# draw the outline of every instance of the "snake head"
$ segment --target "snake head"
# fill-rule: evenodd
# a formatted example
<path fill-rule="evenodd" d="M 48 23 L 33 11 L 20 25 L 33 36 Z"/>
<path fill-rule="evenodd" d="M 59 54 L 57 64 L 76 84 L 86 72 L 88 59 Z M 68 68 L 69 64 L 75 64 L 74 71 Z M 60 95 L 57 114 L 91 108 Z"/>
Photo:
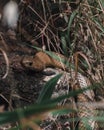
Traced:
<path fill-rule="evenodd" d="M 24 56 L 21 62 L 21 64 L 24 68 L 28 70 L 32 70 L 37 72 L 42 71 L 44 70 L 45 66 L 41 61 L 41 60 L 34 58 L 34 56 Z"/>

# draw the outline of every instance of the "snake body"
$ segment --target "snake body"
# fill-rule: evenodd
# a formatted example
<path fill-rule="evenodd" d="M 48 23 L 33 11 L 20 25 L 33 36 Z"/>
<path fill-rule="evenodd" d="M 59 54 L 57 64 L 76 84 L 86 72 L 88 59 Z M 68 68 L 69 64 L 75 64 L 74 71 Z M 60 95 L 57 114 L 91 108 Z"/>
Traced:
<path fill-rule="evenodd" d="M 29 69 L 37 71 L 41 71 L 48 67 L 52 67 L 59 68 L 67 70 L 67 68 L 61 60 L 60 61 L 55 59 L 52 57 L 48 55 L 44 52 L 40 52 L 42 51 L 38 52 L 33 56 L 25 56 L 22 61 L 22 65 L 27 69 Z M 77 96 L 77 102 L 81 103 L 82 104 L 78 104 L 77 109 L 78 107 L 78 117 L 80 118 L 79 125 L 79 129 L 82 130 L 86 130 L 85 124 L 83 123 L 83 119 L 81 118 L 85 118 L 88 119 L 87 122 L 91 128 L 92 130 L 96 130 L 97 129 L 97 125 L 95 121 L 92 119 L 91 120 L 91 116 L 93 118 L 95 115 L 95 113 L 94 108 L 90 108 L 92 107 L 87 105 L 84 103 L 88 102 L 92 103 L 94 100 L 92 99 L 94 99 L 92 95 L 90 90 L 87 90 L 90 92 L 86 93 L 82 93 Z M 77 79 L 79 81 L 79 85 L 76 85 L 78 86 L 74 88 L 74 90 L 82 88 L 88 86 L 84 77 L 79 73 L 78 72 Z M 53 53 L 59 57 L 59 59 L 63 58 L 67 61 L 68 59 L 64 56 L 60 54 L 53 52 Z"/>
<path fill-rule="evenodd" d="M 62 69 L 66 69 L 66 67 L 61 61 L 62 57 L 63 58 L 67 60 L 63 55 L 56 53 L 53 52 L 53 55 L 57 55 L 59 60 L 57 60 L 48 55 L 44 52 L 41 52 L 41 51 L 37 53 L 33 56 L 25 56 L 22 60 L 22 64 L 26 69 L 30 69 L 36 71 L 41 71 L 48 67 L 53 67 Z"/>

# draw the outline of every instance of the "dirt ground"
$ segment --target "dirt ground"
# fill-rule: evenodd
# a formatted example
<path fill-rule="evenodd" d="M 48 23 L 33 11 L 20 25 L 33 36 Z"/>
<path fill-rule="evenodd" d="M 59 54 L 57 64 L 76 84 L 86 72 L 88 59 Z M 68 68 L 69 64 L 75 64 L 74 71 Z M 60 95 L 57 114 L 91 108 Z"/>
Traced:
<path fill-rule="evenodd" d="M 35 45 L 42 48 L 45 44 L 46 50 L 52 50 L 64 54 L 61 47 L 63 45 L 61 41 L 66 39 L 60 39 L 65 37 L 67 35 L 63 34 L 67 31 L 68 19 L 72 13 L 81 4 L 74 3 L 70 4 L 63 3 L 60 7 L 58 3 L 53 3 L 52 0 L 46 3 L 46 12 L 42 12 L 43 6 L 40 0 L 35 1 L 33 0 L 28 1 L 27 5 L 23 3 L 19 5 L 20 13 L 20 17 L 19 17 L 17 30 L 8 29 L 8 27 L 4 26 L 1 21 L 0 26 L 0 63 L 0 107 L 5 105 L 5 110 L 18 108 L 26 106 L 31 104 L 36 103 L 38 97 L 41 90 L 45 83 L 44 79 L 46 75 L 41 72 L 37 72 L 25 69 L 22 65 L 21 62 L 24 56 L 29 55 L 35 55 L 36 51 L 34 48 L 30 47 Z M 93 76 L 94 81 L 92 79 L 92 84 L 96 80 L 99 81 L 96 77 L 96 75 L 98 76 L 100 69 L 99 62 L 100 64 L 99 57 L 97 60 L 97 54 L 101 53 L 96 52 L 93 43 L 90 38 L 89 32 L 88 31 L 90 26 L 92 27 L 90 31 L 95 34 L 95 42 L 97 38 L 96 33 L 96 28 L 93 29 L 91 21 L 87 21 L 90 17 L 86 15 L 86 10 L 88 6 L 85 7 L 83 3 L 80 8 L 82 16 L 80 20 L 77 16 L 72 25 L 71 31 L 69 29 L 71 39 L 69 39 L 73 44 L 72 54 L 78 51 L 82 51 L 85 57 L 80 57 L 85 61 L 86 57 L 88 57 L 87 61 L 88 60 L 93 67 L 91 76 Z M 95 95 L 95 101 L 103 101 L 104 93 L 104 88 L 101 87 L 94 91 Z M 66 45 L 62 48 L 67 51 L 70 52 L 69 46 L 66 46 L 67 44 L 65 41 Z M 100 52 L 103 54 L 100 58 L 104 57 L 104 56 L 103 48 L 103 44 L 100 48 Z M 50 125 L 52 120 L 48 119 L 45 124 L 43 122 L 42 127 L 46 126 L 47 121 Z M 61 119 L 69 118 L 69 116 L 63 116 L 58 118 L 59 123 Z M 61 87 L 60 90 L 70 90 L 65 85 L 62 89 Z M 80 25 L 77 30 L 77 21 Z M 6 72 L 7 72 L 6 78 L 3 78 Z M 59 89 L 58 87 L 56 93 L 59 93 Z M 56 129 L 54 128 L 49 128 L 49 130 Z M 8 57 L 5 60 L 5 54 Z M 102 75 L 101 79 L 103 79 L 103 73 Z M 88 55 L 86 51 L 86 50 L 88 50 Z M 97 44 L 99 50 L 99 45 Z M 87 68 L 82 65 L 82 67 Z M 6 71 L 8 69 L 9 67 L 9 71 Z M 47 49 L 47 45 L 49 48 Z M 1 53 L 4 52 L 4 56 L 3 53 Z"/>
<path fill-rule="evenodd" d="M 3 56 L 1 52 L 0 57 L 0 93 L 2 102 L 0 102 L 0 104 L 6 105 L 7 108 L 8 104 L 7 106 L 8 102 L 13 108 L 16 107 L 22 107 L 29 104 L 36 102 L 36 100 L 39 94 L 40 90 L 44 83 L 42 82 L 42 78 L 45 76 L 41 73 L 31 72 L 27 70 L 24 69 L 21 65 L 21 61 L 24 55 L 28 55 L 35 54 L 35 50 L 25 46 L 22 41 L 15 36 L 15 41 L 13 38 L 13 35 L 10 39 L 10 33 L 7 32 L 11 30 L 6 30 L 5 32 L 5 26 L 4 28 L 1 24 L 0 29 L 0 33 L 1 39 L 0 45 L 1 47 L 5 52 L 8 58 L 10 64 L 9 69 L 9 71 L 7 77 L 4 79 L 2 79 L 2 76 L 5 74 L 6 70 L 6 64 Z M 16 35 L 17 34 L 13 31 L 12 31 L 14 35 Z M 5 44 L 7 47 L 6 49 L 4 46 L 4 45 Z M 4 44 L 3 45 L 3 40 L 4 42 Z"/>

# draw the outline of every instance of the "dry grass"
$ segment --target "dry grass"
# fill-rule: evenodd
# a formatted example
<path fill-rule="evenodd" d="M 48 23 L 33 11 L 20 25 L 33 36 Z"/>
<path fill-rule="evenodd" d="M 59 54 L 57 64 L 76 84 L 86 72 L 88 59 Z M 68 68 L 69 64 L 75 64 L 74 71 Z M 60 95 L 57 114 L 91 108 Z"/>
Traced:
<path fill-rule="evenodd" d="M 87 0 L 78 2 L 77 0 L 74 2 L 69 2 L 61 0 L 60 3 L 58 0 L 56 1 L 50 1 L 50 2 L 46 0 L 41 2 L 42 1 L 39 1 L 35 2 L 31 0 L 25 7 L 22 4 L 22 9 L 20 23 L 20 31 L 22 26 L 31 36 L 29 40 L 32 45 L 37 45 L 36 41 L 38 42 L 38 46 L 43 48 L 44 49 L 52 50 L 56 52 L 62 53 L 68 57 L 72 57 L 74 55 L 78 52 L 80 52 L 85 57 L 79 56 L 79 66 L 84 70 L 86 70 L 89 75 L 94 75 L 93 80 L 97 79 L 98 81 L 103 79 L 103 74 L 103 45 L 104 47 L 103 38 L 103 31 L 104 33 L 103 24 L 103 4 L 102 0 L 97 1 L 91 1 Z M 38 9 L 37 5 L 39 5 Z M 41 11 L 39 10 L 41 7 Z M 89 69 L 91 69 L 90 73 Z M 34 41 L 36 42 L 31 42 Z"/>
<path fill-rule="evenodd" d="M 104 101 L 104 89 L 103 85 L 104 69 L 104 40 L 103 42 L 104 34 L 104 26 L 103 28 L 104 20 L 104 4 L 103 0 L 91 0 L 93 1 L 87 0 L 75 0 L 73 3 L 72 0 L 68 1 L 60 0 L 61 1 L 55 0 L 46 0 L 42 1 L 36 0 L 30 0 L 25 3 L 21 2 L 19 6 L 20 14 L 18 29 L 19 33 L 26 42 L 28 41 L 30 47 L 31 46 L 37 46 L 43 49 L 44 50 L 54 51 L 62 54 L 69 58 L 74 59 L 75 63 L 76 70 L 75 71 L 77 72 L 79 67 L 83 72 L 83 75 L 87 77 L 91 83 L 91 84 L 100 83 L 102 87 L 100 87 L 94 91 L 95 93 L 95 101 Z M 7 76 L 9 68 L 9 62 L 5 52 L 1 49 L 0 50 L 3 54 L 7 65 L 7 69 L 6 74 L 2 77 L 4 78 Z M 35 127 L 32 123 L 31 126 L 33 129 L 38 128 L 37 125 Z M 56 124 L 59 128 L 57 120 L 53 120 Z"/>

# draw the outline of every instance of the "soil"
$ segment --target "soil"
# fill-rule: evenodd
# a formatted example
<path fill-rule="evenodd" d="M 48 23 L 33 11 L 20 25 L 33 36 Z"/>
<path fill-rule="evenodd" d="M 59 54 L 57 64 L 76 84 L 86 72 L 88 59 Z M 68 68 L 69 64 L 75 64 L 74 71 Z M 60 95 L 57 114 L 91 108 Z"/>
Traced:
<path fill-rule="evenodd" d="M 3 56 L 1 52 L 0 57 L 0 93 L 2 102 L 0 102 L 1 105 L 5 105 L 7 109 L 8 103 L 11 104 L 13 108 L 16 108 L 21 107 L 35 103 L 41 89 L 44 84 L 44 83 L 42 80 L 44 76 L 45 75 L 41 73 L 31 72 L 29 71 L 24 69 L 21 64 L 21 61 L 24 55 L 30 55 L 35 54 L 35 50 L 24 45 L 22 41 L 19 39 L 18 39 L 16 35 L 17 35 L 15 31 L 12 30 L 12 32 L 15 36 L 15 39 L 13 39 L 13 35 L 11 38 L 10 35 L 10 30 L 4 31 L 7 29 L 1 25 L 0 30 L 1 35 L 2 39 L 0 45 L 0 46 L 5 52 L 8 58 L 10 64 L 9 69 L 9 71 L 7 77 L 4 79 L 2 79 L 2 76 L 5 74 L 6 70 L 6 64 Z M 2 42 L 3 40 L 7 48 L 2 44 Z M 9 34 L 7 33 L 8 31 L 9 33 Z M 6 101 L 4 100 L 8 100 Z M 11 103 L 12 100 L 12 104 Z"/>

